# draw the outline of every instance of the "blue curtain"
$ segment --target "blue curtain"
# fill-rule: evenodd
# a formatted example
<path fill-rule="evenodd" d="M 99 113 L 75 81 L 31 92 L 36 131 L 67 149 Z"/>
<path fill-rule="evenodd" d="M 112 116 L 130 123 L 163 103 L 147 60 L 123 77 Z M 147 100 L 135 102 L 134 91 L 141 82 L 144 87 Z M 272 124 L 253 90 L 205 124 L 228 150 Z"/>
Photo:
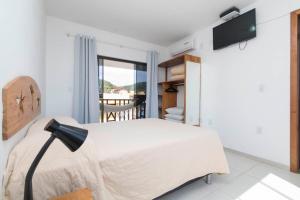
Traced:
<path fill-rule="evenodd" d="M 73 103 L 73 117 L 80 123 L 94 123 L 99 122 L 100 113 L 99 108 L 99 96 L 98 73 L 97 58 L 96 43 L 96 39 L 86 36 L 76 35 L 75 40 L 75 49 L 74 72 L 74 80 Z"/>
<path fill-rule="evenodd" d="M 158 91 L 157 87 L 158 81 L 157 83 L 158 71 L 158 53 L 154 51 L 151 51 L 147 52 L 147 85 L 146 104 L 146 117 L 149 118 L 158 118 Z"/>

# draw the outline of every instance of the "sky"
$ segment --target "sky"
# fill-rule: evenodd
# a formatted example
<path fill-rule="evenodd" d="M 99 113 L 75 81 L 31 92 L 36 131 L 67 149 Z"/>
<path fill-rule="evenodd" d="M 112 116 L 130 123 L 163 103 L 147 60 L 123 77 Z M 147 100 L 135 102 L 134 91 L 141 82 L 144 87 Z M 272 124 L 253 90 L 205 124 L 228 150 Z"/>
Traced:
<path fill-rule="evenodd" d="M 130 69 L 114 67 L 106 66 L 104 68 L 104 76 L 106 81 L 108 81 L 117 86 L 121 86 L 130 85 L 134 84 L 135 76 L 134 68 Z"/>

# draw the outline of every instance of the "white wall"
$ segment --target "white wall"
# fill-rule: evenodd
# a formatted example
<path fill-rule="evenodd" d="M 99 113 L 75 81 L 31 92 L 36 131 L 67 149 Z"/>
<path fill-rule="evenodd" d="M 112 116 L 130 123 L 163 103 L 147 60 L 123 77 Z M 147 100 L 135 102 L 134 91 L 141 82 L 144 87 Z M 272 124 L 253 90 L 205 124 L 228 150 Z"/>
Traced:
<path fill-rule="evenodd" d="M 16 77 L 22 75 L 27 75 L 33 77 L 37 82 L 42 92 L 43 112 L 44 114 L 45 97 L 44 70 L 45 34 L 45 14 L 43 1 L 39 0 L 28 0 L 26 1 L 11 0 L 7 1 L 2 1 L 0 8 L 0 22 L 1 26 L 0 37 L 0 53 L 1 57 L 0 62 L 0 88 L 4 87 L 5 84 Z M 2 177 L 4 168 L 6 164 L 7 156 L 12 147 L 25 135 L 26 127 L 15 136 L 7 141 L 0 140 L 0 179 L 2 184 Z M 2 103 L 2 94 L 0 91 L 0 114 L 3 110 Z M 0 133 L 2 138 L 2 126 L 0 126 Z M 0 121 L 2 121 L 2 113 L 0 116 Z M 2 186 L 0 189 L 0 194 L 1 192 Z"/>
<path fill-rule="evenodd" d="M 243 51 L 239 50 L 238 45 L 234 45 L 224 49 L 216 51 L 212 51 L 212 31 L 213 25 L 197 32 L 189 37 L 193 37 L 197 38 L 199 45 L 198 50 L 190 53 L 201 56 L 203 62 L 202 67 L 202 82 L 201 119 L 203 125 L 215 128 L 219 131 L 220 136 L 225 146 L 239 151 L 287 165 L 289 165 L 290 159 L 289 149 L 290 145 L 290 71 L 290 12 L 300 7 L 300 1 L 292 0 L 262 0 L 242 10 L 245 11 L 255 8 L 257 9 L 257 38 L 249 41 L 247 48 Z"/>
<path fill-rule="evenodd" d="M 160 54 L 160 60 L 163 60 L 168 57 L 167 48 L 144 42 L 131 38 L 86 26 L 52 17 L 47 17 L 47 34 L 46 45 L 47 43 L 46 58 L 47 102 L 46 111 L 47 115 L 54 116 L 60 115 L 71 116 L 72 112 L 72 102 L 73 80 L 74 47 L 74 38 L 65 36 L 67 33 L 76 34 L 85 34 L 95 36 L 98 40 L 146 50 L 157 50 Z M 99 43 L 97 45 L 97 50 L 99 55 L 143 62 L 146 62 L 146 52 L 140 51 Z"/>

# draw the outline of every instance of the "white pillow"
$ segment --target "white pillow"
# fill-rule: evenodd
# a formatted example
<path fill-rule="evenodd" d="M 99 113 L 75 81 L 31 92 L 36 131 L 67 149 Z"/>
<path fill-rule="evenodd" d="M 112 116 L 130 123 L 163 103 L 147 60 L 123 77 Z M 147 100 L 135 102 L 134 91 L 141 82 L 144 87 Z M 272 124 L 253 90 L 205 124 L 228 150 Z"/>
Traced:
<path fill-rule="evenodd" d="M 72 152 L 58 139 L 55 140 L 44 156 L 38 167 L 34 176 L 35 188 L 33 192 L 34 199 L 50 199 L 47 197 L 59 196 L 61 191 L 71 191 L 73 183 L 80 185 L 90 186 L 91 190 L 95 185 L 95 188 L 102 185 L 102 172 L 99 165 L 96 147 L 94 142 L 91 137 L 88 136 L 83 144 L 76 152 Z M 44 126 L 53 118 L 43 118 L 34 123 L 29 132 L 30 135 L 21 140 L 13 149 L 10 153 L 5 173 L 4 182 L 6 194 L 9 194 L 7 199 L 22 199 L 25 178 L 24 176 L 33 160 L 44 144 L 48 140 L 51 135 L 51 133 L 44 131 Z M 81 126 L 74 119 L 65 117 L 54 117 L 61 123 L 65 123 L 74 126 Z M 102 199 L 100 193 L 96 195 L 97 199 Z M 46 187 L 40 183 L 47 183 Z M 49 178 L 54 176 L 57 178 Z"/>
<path fill-rule="evenodd" d="M 82 128 L 84 127 L 80 124 L 74 119 L 70 117 L 58 116 L 60 117 L 44 117 L 39 119 L 33 123 L 30 127 L 27 132 L 27 136 L 37 134 L 43 133 L 45 132 L 44 129 L 47 124 L 51 119 L 55 119 L 56 120 L 60 123 L 66 124 L 71 126 L 80 127 L 78 128 Z"/>
<path fill-rule="evenodd" d="M 171 108 L 167 108 L 166 111 L 167 113 L 172 114 L 179 115 L 183 115 L 184 111 L 184 109 L 182 108 L 177 107 L 173 107 Z"/>
<path fill-rule="evenodd" d="M 166 114 L 165 117 L 171 119 L 182 121 L 184 118 L 184 116 L 182 115 Z"/>
<path fill-rule="evenodd" d="M 185 73 L 185 67 L 182 65 L 178 66 L 176 66 L 172 68 L 171 67 L 171 71 L 170 69 L 172 75 L 184 75 Z"/>
<path fill-rule="evenodd" d="M 185 78 L 185 75 L 172 75 L 169 80 L 171 81 L 182 80 Z"/>
<path fill-rule="evenodd" d="M 176 120 L 168 118 L 165 118 L 165 120 L 179 123 L 183 123 L 183 121 Z"/>

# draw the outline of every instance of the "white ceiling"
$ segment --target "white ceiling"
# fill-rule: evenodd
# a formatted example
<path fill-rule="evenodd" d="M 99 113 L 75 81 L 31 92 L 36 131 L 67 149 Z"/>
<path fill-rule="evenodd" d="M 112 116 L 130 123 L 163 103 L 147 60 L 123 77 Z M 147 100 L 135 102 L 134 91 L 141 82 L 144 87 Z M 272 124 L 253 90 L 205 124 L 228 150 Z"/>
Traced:
<path fill-rule="evenodd" d="M 254 2 L 256 0 L 46 0 L 47 4 L 47 11 L 49 15 L 90 26 L 100 29 L 135 38 L 141 40 L 165 46 L 167 46 L 176 41 L 183 38 L 188 35 L 217 21 L 220 13 L 230 7 L 235 6 L 242 8 Z"/>

